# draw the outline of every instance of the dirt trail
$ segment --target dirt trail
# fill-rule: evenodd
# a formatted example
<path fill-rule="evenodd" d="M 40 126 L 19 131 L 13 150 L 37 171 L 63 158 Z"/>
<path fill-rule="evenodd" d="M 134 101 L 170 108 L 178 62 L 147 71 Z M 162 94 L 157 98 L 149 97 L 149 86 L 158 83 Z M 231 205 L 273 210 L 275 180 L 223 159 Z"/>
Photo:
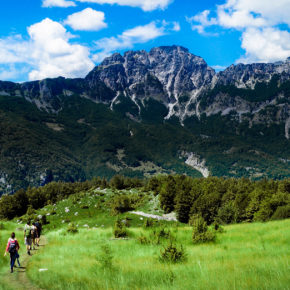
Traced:
<path fill-rule="evenodd" d="M 25 289 L 34 290 L 40 290 L 42 289 L 32 284 L 32 282 L 28 279 L 26 271 L 27 269 L 28 264 L 32 256 L 35 255 L 39 254 L 47 243 L 45 236 L 42 236 L 40 242 L 40 246 L 35 249 L 37 250 L 32 250 L 31 252 L 31 256 L 27 255 L 26 250 L 24 245 L 22 246 L 22 250 L 20 254 L 20 261 L 21 267 L 18 267 L 18 264 L 16 260 L 15 266 L 16 264 L 18 268 L 14 268 L 14 273 L 10 273 L 10 268 L 9 270 L 2 279 L 4 280 L 7 285 L 7 289 L 20 289 L 27 290 Z"/>
<path fill-rule="evenodd" d="M 139 211 L 132 211 L 129 213 L 139 215 L 145 217 L 151 218 L 159 220 L 172 221 L 177 221 L 176 217 L 174 213 L 167 214 L 163 214 L 162 216 L 151 214 L 146 213 Z"/>

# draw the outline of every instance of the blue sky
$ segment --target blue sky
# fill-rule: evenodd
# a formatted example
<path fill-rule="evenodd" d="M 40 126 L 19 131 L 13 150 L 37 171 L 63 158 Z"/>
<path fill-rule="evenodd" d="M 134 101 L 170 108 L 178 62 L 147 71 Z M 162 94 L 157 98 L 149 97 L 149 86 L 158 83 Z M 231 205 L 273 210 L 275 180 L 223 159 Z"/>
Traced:
<path fill-rule="evenodd" d="M 289 31 L 290 19 L 288 13 L 290 9 L 290 0 L 275 0 L 274 5 L 272 0 L 206 0 L 202 1 L 186 0 L 12 0 L 0 2 L 0 80 L 22 81 L 42 79 L 48 77 L 56 77 L 60 75 L 67 77 L 83 77 L 97 64 L 105 57 L 116 51 L 122 53 L 127 50 L 149 50 L 153 47 L 164 45 L 181 45 L 188 48 L 191 52 L 204 58 L 209 65 L 219 70 L 234 63 L 269 62 L 284 60 L 290 56 L 290 35 Z"/>

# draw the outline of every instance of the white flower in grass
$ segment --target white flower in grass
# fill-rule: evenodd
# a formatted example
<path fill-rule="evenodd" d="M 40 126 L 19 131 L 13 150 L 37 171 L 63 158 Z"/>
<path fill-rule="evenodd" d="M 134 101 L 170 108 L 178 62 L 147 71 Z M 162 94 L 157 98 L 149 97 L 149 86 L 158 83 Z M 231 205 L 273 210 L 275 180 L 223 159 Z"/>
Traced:
<path fill-rule="evenodd" d="M 42 215 L 40 215 L 36 216 L 40 219 L 42 218 Z"/>
<path fill-rule="evenodd" d="M 143 220 L 143 217 L 140 217 L 140 220 Z"/>
<path fill-rule="evenodd" d="M 67 213 L 70 211 L 68 207 L 66 207 L 65 210 L 66 214 Z"/>
<path fill-rule="evenodd" d="M 78 211 L 77 213 L 76 211 L 74 215 L 77 216 L 78 215 Z"/>
<path fill-rule="evenodd" d="M 49 213 L 45 214 L 48 216 L 51 214 Z"/>
<path fill-rule="evenodd" d="M 62 223 L 65 223 L 64 219 L 63 221 L 62 219 Z"/>
<path fill-rule="evenodd" d="M 104 225 L 101 225 L 101 227 L 104 227 Z"/>
<path fill-rule="evenodd" d="M 84 225 L 82 226 L 84 227 L 90 227 L 86 224 Z"/>

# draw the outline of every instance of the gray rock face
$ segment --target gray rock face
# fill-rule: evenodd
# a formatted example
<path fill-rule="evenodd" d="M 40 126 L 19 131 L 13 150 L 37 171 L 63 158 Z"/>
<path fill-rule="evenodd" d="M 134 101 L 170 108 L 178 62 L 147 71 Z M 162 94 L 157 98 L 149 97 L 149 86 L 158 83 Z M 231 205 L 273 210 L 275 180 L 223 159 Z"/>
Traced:
<path fill-rule="evenodd" d="M 290 124 L 285 120 L 289 120 L 289 90 L 277 90 L 270 96 L 263 98 L 264 91 L 269 89 L 259 92 L 261 98 L 256 99 L 246 98 L 237 91 L 232 94 L 227 91 L 213 92 L 222 86 L 231 86 L 241 89 L 254 90 L 258 83 L 265 84 L 270 83 L 275 75 L 277 82 L 273 84 L 278 88 L 290 79 L 290 57 L 285 62 L 230 65 L 226 70 L 216 74 L 201 57 L 191 54 L 187 49 L 180 46 L 164 46 L 154 48 L 147 52 L 143 50 L 126 52 L 123 57 L 119 52 L 107 58 L 90 72 L 85 79 L 78 79 L 72 80 L 63 78 L 51 79 L 21 84 L 15 84 L 8 82 L 0 82 L 0 91 L 2 95 L 9 95 L 23 97 L 36 104 L 39 108 L 55 113 L 62 109 L 61 99 L 76 94 L 94 101 L 108 104 L 113 109 L 115 104 L 119 104 L 124 97 L 131 99 L 138 109 L 140 116 L 142 110 L 146 105 L 145 100 L 153 99 L 163 104 L 168 110 L 167 118 L 174 116 L 178 117 L 182 123 L 187 118 L 195 115 L 199 117 L 204 113 L 208 116 L 220 113 L 224 115 L 234 112 L 239 120 L 250 119 L 250 124 L 262 122 L 269 124 L 282 122 Z M 271 116 L 266 112 L 269 106 L 276 109 L 271 111 Z"/>
<path fill-rule="evenodd" d="M 274 74 L 279 74 L 279 78 L 283 81 L 289 80 L 290 74 L 290 57 L 285 62 L 267 63 L 258 63 L 243 65 L 245 64 L 232 65 L 222 72 L 219 73 L 215 81 L 215 84 L 224 85 L 233 85 L 239 88 L 254 88 L 257 82 L 269 82 Z"/>
<path fill-rule="evenodd" d="M 120 54 L 115 54 L 107 58 L 85 78 L 91 85 L 97 80 L 103 82 L 111 89 L 117 92 L 125 92 L 128 96 L 139 99 L 160 95 L 164 95 L 160 98 L 167 107 L 170 104 L 177 103 L 180 96 L 187 95 L 190 97 L 194 96 L 197 91 L 210 85 L 215 74 L 214 70 L 208 66 L 202 58 L 192 54 L 185 48 L 178 46 L 173 46 L 169 47 L 163 47 L 153 48 L 149 53 L 145 51 L 130 51 L 125 53 L 123 58 Z"/>

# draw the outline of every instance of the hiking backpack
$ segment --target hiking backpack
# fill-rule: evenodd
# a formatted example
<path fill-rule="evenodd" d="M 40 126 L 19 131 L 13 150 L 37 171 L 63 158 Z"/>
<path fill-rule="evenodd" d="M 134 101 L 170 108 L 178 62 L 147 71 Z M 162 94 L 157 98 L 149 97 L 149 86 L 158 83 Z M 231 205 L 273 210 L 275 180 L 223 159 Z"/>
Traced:
<path fill-rule="evenodd" d="M 25 230 L 25 237 L 27 238 L 31 238 L 31 228 L 29 227 L 28 226 Z"/>
<path fill-rule="evenodd" d="M 16 241 L 10 241 L 10 243 L 8 251 L 11 255 L 12 254 L 16 253 L 17 249 L 16 251 Z"/>

